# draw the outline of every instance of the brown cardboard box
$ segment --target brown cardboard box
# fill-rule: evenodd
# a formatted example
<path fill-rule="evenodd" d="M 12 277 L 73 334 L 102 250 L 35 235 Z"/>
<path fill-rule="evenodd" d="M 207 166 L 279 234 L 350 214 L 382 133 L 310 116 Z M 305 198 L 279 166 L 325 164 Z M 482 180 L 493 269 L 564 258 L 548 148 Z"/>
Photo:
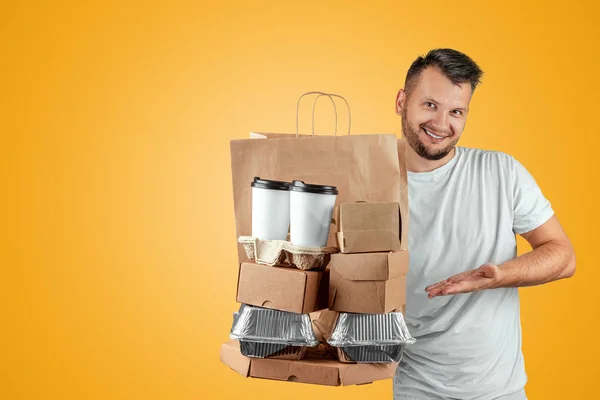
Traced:
<path fill-rule="evenodd" d="M 237 302 L 257 306 L 298 313 L 307 313 L 327 307 L 327 296 L 329 271 L 306 271 L 295 268 L 267 266 L 249 262 L 240 264 L 237 292 Z"/>
<path fill-rule="evenodd" d="M 370 383 L 377 380 L 393 378 L 397 367 L 398 363 L 374 364 L 347 364 L 327 358 L 316 358 L 292 361 L 292 360 L 249 358 L 242 355 L 239 349 L 239 344 L 235 341 L 231 340 L 222 344 L 220 354 L 220 361 L 243 376 L 315 384 L 334 386 L 340 386 Z"/>
<path fill-rule="evenodd" d="M 389 251 L 398 251 L 402 249 L 400 239 L 402 225 L 399 202 L 357 202 L 355 203 L 343 203 L 336 207 L 335 213 L 338 232 L 337 237 L 339 249 L 343 253 L 359 253 Z"/>
<path fill-rule="evenodd" d="M 333 254 L 329 266 L 330 270 L 329 309 L 342 312 L 366 313 L 373 314 L 397 311 L 404 313 L 406 301 L 406 275 L 408 271 L 409 262 L 408 251 L 404 250 L 399 252 L 379 253 L 344 254 Z"/>

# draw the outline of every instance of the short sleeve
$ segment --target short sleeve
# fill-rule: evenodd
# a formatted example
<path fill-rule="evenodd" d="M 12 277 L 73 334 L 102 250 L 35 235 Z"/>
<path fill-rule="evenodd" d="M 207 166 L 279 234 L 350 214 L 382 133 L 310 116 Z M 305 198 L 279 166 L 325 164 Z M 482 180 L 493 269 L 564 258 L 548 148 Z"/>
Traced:
<path fill-rule="evenodd" d="M 519 161 L 511 157 L 513 163 L 512 167 L 513 189 L 513 231 L 518 234 L 525 233 L 537 228 L 549 219 L 554 213 L 550 203 L 544 196 L 541 190 L 533 177 Z"/>

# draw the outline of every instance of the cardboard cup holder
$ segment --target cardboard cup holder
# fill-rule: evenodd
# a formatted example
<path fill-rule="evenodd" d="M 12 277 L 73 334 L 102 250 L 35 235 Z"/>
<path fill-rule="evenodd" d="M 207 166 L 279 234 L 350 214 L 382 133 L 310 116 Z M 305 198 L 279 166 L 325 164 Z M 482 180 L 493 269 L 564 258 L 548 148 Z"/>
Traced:
<path fill-rule="evenodd" d="M 331 254 L 340 252 L 337 247 L 318 247 L 318 248 L 299 246 L 295 245 L 288 241 L 280 240 L 263 240 L 249 236 L 240 236 L 237 241 L 243 245 L 247 258 L 255 263 L 271 266 L 284 266 L 295 267 L 302 270 L 323 270 L 329 262 Z"/>

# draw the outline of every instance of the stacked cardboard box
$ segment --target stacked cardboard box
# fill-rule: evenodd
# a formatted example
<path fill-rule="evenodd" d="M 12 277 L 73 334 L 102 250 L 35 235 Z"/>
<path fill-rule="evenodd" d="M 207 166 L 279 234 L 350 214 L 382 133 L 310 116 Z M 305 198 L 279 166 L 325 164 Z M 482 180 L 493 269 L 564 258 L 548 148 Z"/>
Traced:
<path fill-rule="evenodd" d="M 338 231 L 337 236 L 341 253 L 332 255 L 328 268 L 330 272 L 329 309 L 342 312 L 378 314 L 396 311 L 404 313 L 406 301 L 406 278 L 409 262 L 408 252 L 401 240 L 401 236 L 405 236 L 407 228 L 402 226 L 399 204 L 394 202 L 388 203 L 359 203 L 342 203 L 336 210 Z"/>
<path fill-rule="evenodd" d="M 241 262 L 239 269 L 237 292 L 237 302 L 250 305 L 269 308 L 296 313 L 305 314 L 328 307 L 327 302 L 329 279 L 329 271 L 303 270 L 291 267 L 275 266 L 270 266 L 249 262 Z"/>
<path fill-rule="evenodd" d="M 220 356 L 222 362 L 243 376 L 317 384 L 338 386 L 370 383 L 374 381 L 393 377 L 398 363 L 374 364 L 350 364 L 339 360 L 338 355 L 325 341 L 319 330 L 312 328 L 320 343 L 317 347 L 288 348 L 286 352 L 274 352 L 266 357 L 264 351 L 260 357 L 250 357 L 242 354 L 244 347 L 249 345 L 241 341 L 231 340 L 222 344 Z M 312 320 L 320 314 L 320 310 L 327 310 L 330 270 L 302 270 L 288 266 L 267 266 L 246 260 L 240 263 L 237 290 L 237 302 L 247 305 L 276 310 L 295 316 L 310 314 Z M 265 344 L 253 346 L 252 352 L 261 351 L 266 347 L 276 348 Z"/>
<path fill-rule="evenodd" d="M 250 357 L 242 354 L 245 342 L 232 340 L 222 344 L 220 356 L 222 362 L 243 376 L 335 386 L 370 383 L 374 381 L 393 377 L 398 363 L 374 364 L 348 364 L 338 359 L 338 354 L 327 345 L 319 331 L 312 328 L 320 344 L 315 347 L 291 348 L 286 352 L 275 352 L 265 357 Z M 329 271 L 305 271 L 294 268 L 262 265 L 250 262 L 240 263 L 237 293 L 237 301 L 241 303 L 261 307 L 265 310 L 274 309 L 288 313 L 292 316 L 306 316 L 309 312 L 312 320 L 320 314 L 320 310 L 327 309 L 329 282 Z M 260 350 L 265 347 L 254 346 L 253 351 Z"/>
<path fill-rule="evenodd" d="M 247 343 L 234 341 L 223 343 L 221 350 L 221 361 L 243 376 L 328 385 L 341 385 L 362 384 L 393 377 L 398 362 L 356 363 L 343 349 L 330 346 L 327 342 L 331 337 L 339 317 L 339 312 L 378 314 L 405 310 L 405 276 L 408 269 L 408 252 L 401 247 L 401 223 L 399 203 L 349 203 L 337 206 L 335 219 L 340 249 L 346 253 L 333 253 L 325 270 L 301 270 L 289 265 L 274 266 L 262 265 L 247 259 L 240 262 L 236 300 L 243 304 L 297 314 L 309 314 L 313 330 L 319 343 L 317 347 L 290 348 L 288 352 L 275 352 L 262 358 L 242 355 Z M 253 351 L 269 348 L 274 346 L 253 346 Z"/>
<path fill-rule="evenodd" d="M 354 347 L 337 348 L 339 360 L 365 362 L 388 359 L 398 361 L 400 356 L 400 346 L 391 344 L 396 339 L 404 341 L 403 330 L 393 328 L 405 325 L 400 313 L 405 314 L 406 296 L 406 276 L 409 264 L 408 251 L 404 249 L 401 242 L 402 222 L 399 203 L 374 203 L 359 202 L 341 204 L 336 211 L 338 230 L 337 237 L 341 253 L 331 255 L 330 271 L 329 310 L 343 313 L 341 318 L 336 314 L 321 314 L 321 327 L 326 338 L 331 338 L 336 324 L 341 323 L 360 326 L 358 336 L 346 343 Z M 383 327 L 379 333 L 373 326 Z M 374 344 L 368 345 L 360 345 L 370 341 Z M 357 313 L 363 315 L 354 315 L 345 313 Z M 343 330 L 348 331 L 348 326 Z"/>

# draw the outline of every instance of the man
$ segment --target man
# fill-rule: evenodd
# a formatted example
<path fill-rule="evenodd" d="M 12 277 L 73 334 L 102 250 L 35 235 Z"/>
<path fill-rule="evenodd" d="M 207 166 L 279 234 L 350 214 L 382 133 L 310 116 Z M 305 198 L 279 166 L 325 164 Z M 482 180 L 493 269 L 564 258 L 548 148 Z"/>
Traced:
<path fill-rule="evenodd" d="M 521 349 L 521 335 L 518 287 L 536 285 L 572 276 L 575 271 L 575 255 L 570 242 L 534 179 L 518 161 L 504 153 L 456 146 L 467 121 L 470 101 L 483 73 L 474 61 L 464 54 L 451 49 L 436 49 L 417 59 L 408 70 L 404 89 L 399 91 L 396 101 L 396 111 L 402 118 L 403 134 L 408 144 L 407 151 L 410 221 L 409 241 L 410 265 L 407 281 L 407 300 L 406 319 L 410 332 L 417 340 L 416 344 L 406 347 L 394 381 L 394 399 L 425 399 L 526 400 L 524 388 L 527 379 Z M 529 242 L 533 250 L 516 258 L 516 233 Z"/>

